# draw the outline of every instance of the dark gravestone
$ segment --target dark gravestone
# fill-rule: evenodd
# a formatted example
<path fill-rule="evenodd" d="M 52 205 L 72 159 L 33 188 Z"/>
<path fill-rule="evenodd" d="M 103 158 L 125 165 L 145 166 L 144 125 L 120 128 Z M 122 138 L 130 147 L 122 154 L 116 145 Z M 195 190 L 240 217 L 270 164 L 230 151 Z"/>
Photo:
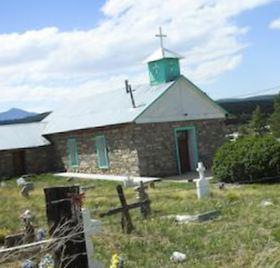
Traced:
<path fill-rule="evenodd" d="M 49 232 L 52 237 L 62 239 L 56 243 L 58 244 L 55 250 L 54 255 L 55 267 L 60 267 L 75 268 L 79 267 L 88 268 L 88 261 L 86 251 L 86 246 L 83 227 L 81 209 L 79 186 L 72 186 L 68 187 L 53 187 L 44 189 L 46 201 L 46 211 L 49 228 Z"/>

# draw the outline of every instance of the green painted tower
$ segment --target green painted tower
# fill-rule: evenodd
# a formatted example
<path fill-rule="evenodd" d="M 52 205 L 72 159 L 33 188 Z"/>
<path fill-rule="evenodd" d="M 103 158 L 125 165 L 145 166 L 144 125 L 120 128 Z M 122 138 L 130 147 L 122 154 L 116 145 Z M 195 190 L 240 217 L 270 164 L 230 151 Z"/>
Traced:
<path fill-rule="evenodd" d="M 156 85 L 176 80 L 180 75 L 180 67 L 179 60 L 183 57 L 163 47 L 163 37 L 167 36 L 162 34 L 161 27 L 160 29 L 160 33 L 155 37 L 160 37 L 160 42 L 161 48 L 156 51 L 149 57 L 146 61 L 148 65 L 150 84 L 152 85 Z"/>

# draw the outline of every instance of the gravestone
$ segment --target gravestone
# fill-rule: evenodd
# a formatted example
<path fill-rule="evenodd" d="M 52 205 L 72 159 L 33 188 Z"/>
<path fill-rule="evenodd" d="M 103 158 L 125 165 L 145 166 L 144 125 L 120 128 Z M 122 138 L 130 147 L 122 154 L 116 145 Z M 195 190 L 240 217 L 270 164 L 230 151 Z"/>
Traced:
<path fill-rule="evenodd" d="M 150 202 L 149 197 L 146 191 L 145 191 L 148 187 L 144 185 L 143 181 L 141 181 L 140 184 L 140 186 L 134 188 L 134 189 L 137 193 L 136 199 L 137 198 L 141 203 L 142 201 L 142 205 L 140 207 L 140 211 L 144 219 L 145 218 L 151 213 L 150 204 Z"/>
<path fill-rule="evenodd" d="M 201 199 L 208 196 L 209 194 L 209 184 L 205 177 L 205 168 L 202 162 L 200 162 L 199 161 L 197 170 L 199 173 L 199 178 L 196 183 L 197 191 L 197 195 L 198 199 Z"/>
<path fill-rule="evenodd" d="M 34 184 L 32 182 L 28 182 L 26 183 L 22 186 L 21 191 L 22 196 L 27 197 L 29 197 L 29 193 L 34 190 Z"/>
<path fill-rule="evenodd" d="M 83 222 L 85 238 L 86 243 L 86 247 L 88 262 L 88 267 L 91 268 L 95 268 L 99 265 L 96 264 L 95 266 L 93 258 L 94 251 L 91 236 L 95 234 L 100 232 L 101 228 L 101 222 L 97 220 L 94 220 L 90 218 L 90 213 L 88 209 L 83 208 L 82 211 Z"/>
<path fill-rule="evenodd" d="M 75 268 L 79 267 L 88 268 L 88 261 L 86 244 L 83 226 L 83 222 L 81 208 L 81 199 L 79 186 L 63 186 L 59 187 L 50 187 L 44 189 L 46 202 L 46 211 L 50 234 L 54 239 L 58 238 L 61 242 L 58 242 L 53 255 L 55 264 L 55 267 L 60 267 Z"/>

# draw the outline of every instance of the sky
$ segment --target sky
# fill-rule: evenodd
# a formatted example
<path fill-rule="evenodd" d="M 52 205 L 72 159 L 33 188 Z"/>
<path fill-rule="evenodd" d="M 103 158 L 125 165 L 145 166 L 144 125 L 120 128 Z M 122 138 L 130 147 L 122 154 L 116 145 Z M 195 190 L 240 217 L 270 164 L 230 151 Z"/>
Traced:
<path fill-rule="evenodd" d="M 0 0 L 0 112 L 15 107 L 37 112 L 53 110 L 70 101 L 76 101 L 79 105 L 79 97 L 86 98 L 96 92 L 124 87 L 124 80 L 129 79 L 131 85 L 148 83 L 148 72 L 144 60 L 159 47 L 159 40 L 155 36 L 160 25 L 167 36 L 164 41 L 164 46 L 184 56 L 181 65 L 182 73 L 196 84 L 212 98 L 217 99 L 235 97 L 244 97 L 260 94 L 272 94 L 280 91 L 280 0 L 147 0 L 58 0 Z"/>

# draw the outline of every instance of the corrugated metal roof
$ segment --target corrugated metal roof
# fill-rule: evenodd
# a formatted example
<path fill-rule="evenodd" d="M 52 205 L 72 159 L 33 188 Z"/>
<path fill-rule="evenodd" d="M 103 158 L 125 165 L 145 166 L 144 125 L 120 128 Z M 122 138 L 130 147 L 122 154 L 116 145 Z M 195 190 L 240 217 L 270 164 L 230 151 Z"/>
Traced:
<path fill-rule="evenodd" d="M 43 137 L 42 134 L 45 124 L 41 122 L 34 123 L 16 124 L 10 125 L 6 125 L 0 126 L 0 150 L 7 150 L 23 148 L 30 148 L 42 146 L 50 144 L 48 140 Z"/>
<path fill-rule="evenodd" d="M 84 99 L 78 99 L 73 103 L 66 104 L 65 106 L 54 112 L 44 119 L 43 122 L 47 122 L 47 125 L 44 131 L 44 134 L 50 134 L 75 130 L 113 125 L 132 122 L 154 101 L 171 86 L 174 82 L 167 83 L 155 86 L 147 85 L 142 85 L 133 87 L 133 93 L 136 105 L 133 109 L 131 101 L 130 94 L 126 93 L 125 88 L 93 94 L 90 98 Z"/>
<path fill-rule="evenodd" d="M 184 57 L 175 52 L 172 51 L 168 49 L 164 48 L 163 49 L 159 48 L 153 54 L 147 58 L 144 62 L 150 62 L 165 58 L 176 58 L 180 59 L 184 58 Z"/>

